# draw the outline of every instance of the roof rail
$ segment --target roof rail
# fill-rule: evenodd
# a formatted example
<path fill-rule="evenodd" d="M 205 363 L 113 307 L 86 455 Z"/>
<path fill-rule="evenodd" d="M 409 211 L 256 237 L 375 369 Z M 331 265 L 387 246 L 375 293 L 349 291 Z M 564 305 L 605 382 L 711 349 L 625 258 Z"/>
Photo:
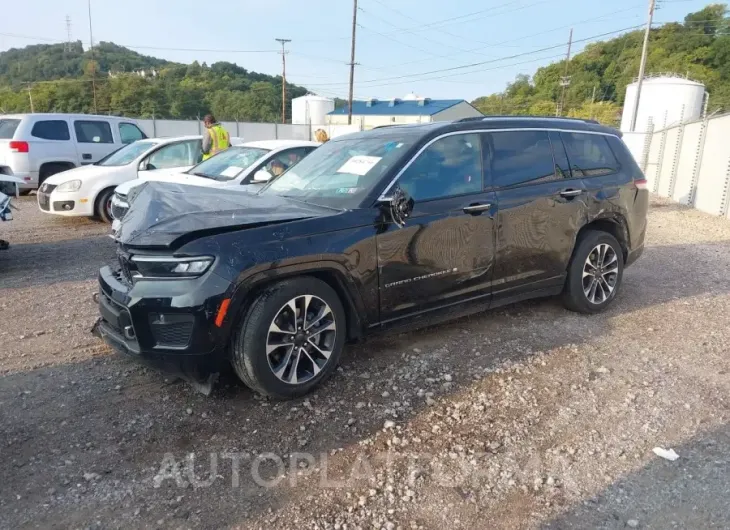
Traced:
<path fill-rule="evenodd" d="M 583 123 L 599 124 L 597 120 L 577 118 L 563 117 L 539 116 L 502 115 L 501 116 L 495 115 L 489 115 L 491 116 L 475 117 L 470 117 L 459 119 L 455 123 L 478 121 L 485 121 L 493 119 L 511 119 L 534 120 L 548 120 L 573 121 L 585 122 Z"/>

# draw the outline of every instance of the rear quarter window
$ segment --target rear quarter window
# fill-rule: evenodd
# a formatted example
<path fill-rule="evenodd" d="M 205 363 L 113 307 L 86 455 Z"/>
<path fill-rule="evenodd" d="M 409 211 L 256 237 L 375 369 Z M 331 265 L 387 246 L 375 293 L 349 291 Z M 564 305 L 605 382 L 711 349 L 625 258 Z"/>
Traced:
<path fill-rule="evenodd" d="M 618 172 L 620 166 L 604 134 L 594 134 L 561 132 L 561 134 L 572 171 L 573 177 L 591 177 L 607 175 Z"/>
<path fill-rule="evenodd" d="M 21 119 L 0 119 L 0 139 L 12 139 L 20 123 Z"/>
<path fill-rule="evenodd" d="M 31 131 L 31 136 L 42 139 L 49 140 L 54 140 L 65 141 L 70 140 L 70 133 L 68 123 L 62 120 L 44 120 L 35 123 Z"/>
<path fill-rule="evenodd" d="M 81 143 L 113 144 L 114 142 L 111 127 L 109 123 L 104 121 L 90 121 L 75 121 L 74 125 L 77 141 Z"/>

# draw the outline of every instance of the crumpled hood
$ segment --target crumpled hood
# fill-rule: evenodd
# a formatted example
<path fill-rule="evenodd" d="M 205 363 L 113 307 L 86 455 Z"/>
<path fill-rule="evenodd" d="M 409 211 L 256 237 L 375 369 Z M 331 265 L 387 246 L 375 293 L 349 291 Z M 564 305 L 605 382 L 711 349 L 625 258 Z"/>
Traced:
<path fill-rule="evenodd" d="M 273 195 L 255 195 L 242 190 L 224 189 L 149 181 L 134 188 L 134 197 L 114 236 L 116 240 L 125 245 L 140 246 L 169 247 L 179 238 L 194 232 L 230 228 L 241 228 L 337 214 L 338 210 L 313 205 Z"/>

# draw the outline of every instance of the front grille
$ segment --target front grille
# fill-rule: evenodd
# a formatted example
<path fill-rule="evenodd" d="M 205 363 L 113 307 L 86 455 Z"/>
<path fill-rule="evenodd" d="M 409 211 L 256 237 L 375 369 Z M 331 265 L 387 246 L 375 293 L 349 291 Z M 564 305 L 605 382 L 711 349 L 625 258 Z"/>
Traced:
<path fill-rule="evenodd" d="M 41 192 L 50 195 L 51 193 L 58 186 L 51 184 L 45 183 L 40 187 L 39 192 Z"/>
<path fill-rule="evenodd" d="M 39 207 L 44 211 L 50 211 L 50 193 L 58 186 L 53 184 L 43 183 L 38 192 L 38 199 Z"/>
<path fill-rule="evenodd" d="M 151 331 L 157 346 L 169 348 L 184 348 L 189 344 L 193 329 L 194 319 L 193 315 L 179 314 L 150 314 L 149 318 Z"/>

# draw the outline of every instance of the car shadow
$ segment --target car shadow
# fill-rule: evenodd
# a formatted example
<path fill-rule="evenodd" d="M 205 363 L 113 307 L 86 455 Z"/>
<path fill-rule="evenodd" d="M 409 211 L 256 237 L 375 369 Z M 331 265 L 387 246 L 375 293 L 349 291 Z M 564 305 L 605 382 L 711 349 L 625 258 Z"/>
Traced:
<path fill-rule="evenodd" d="M 730 425 L 726 424 L 716 429 L 700 434 L 681 446 L 673 448 L 681 457 L 673 463 L 657 457 L 640 470 L 620 478 L 599 494 L 569 509 L 562 515 L 541 526 L 545 530 L 560 530 L 592 528 L 598 530 L 622 530 L 634 525 L 647 529 L 689 528 L 700 529 L 726 529 L 729 523 L 728 498 L 730 491 L 730 462 L 727 451 L 730 446 Z"/>
<path fill-rule="evenodd" d="M 94 236 L 77 239 L 49 242 L 11 244 L 10 248 L 0 253 L 0 289 L 41 286 L 69 281 L 91 280 L 96 277 L 100 268 L 114 262 L 116 255 L 115 242 L 107 236 Z"/>
<path fill-rule="evenodd" d="M 406 422 L 424 412 L 427 404 L 413 395 L 399 397 L 399 387 L 407 388 L 410 393 L 426 379 L 447 371 L 455 375 L 453 385 L 438 390 L 440 398 L 469 389 L 472 379 L 507 360 L 518 362 L 537 352 L 574 344 L 588 344 L 613 330 L 612 318 L 651 306 L 694 297 L 727 295 L 729 291 L 724 275 L 730 260 L 730 242 L 649 247 L 641 261 L 626 271 L 621 294 L 607 313 L 590 317 L 565 311 L 555 299 L 527 302 L 476 315 L 431 328 L 394 335 L 383 335 L 349 347 L 334 377 L 308 397 L 286 402 L 274 402 L 252 393 L 227 372 L 210 398 L 199 395 L 189 388 L 120 355 L 102 355 L 76 363 L 68 363 L 0 376 L 0 406 L 4 419 L 0 424 L 0 439 L 5 441 L 0 469 L 6 491 L 23 492 L 20 499 L 5 500 L 0 526 L 72 524 L 102 520 L 127 520 L 131 526 L 144 526 L 164 518 L 166 526 L 205 526 L 209 520 L 219 527 L 245 523 L 247 519 L 283 508 L 294 499 L 284 489 L 262 487 L 242 475 L 240 485 L 231 487 L 231 461 L 219 461 L 224 479 L 193 490 L 169 480 L 155 489 L 153 479 L 169 454 L 178 462 L 193 452 L 200 464 L 200 476 L 207 474 L 207 456 L 237 453 L 289 455 L 296 451 L 320 455 L 352 446 L 382 430 L 386 410 L 399 400 L 398 422 Z M 650 487 L 652 475 L 660 478 L 660 466 L 637 483 Z M 89 274 L 92 264 L 85 265 L 79 255 L 77 275 Z M 565 525 L 580 518 L 579 507 L 573 520 L 566 516 Z"/>

